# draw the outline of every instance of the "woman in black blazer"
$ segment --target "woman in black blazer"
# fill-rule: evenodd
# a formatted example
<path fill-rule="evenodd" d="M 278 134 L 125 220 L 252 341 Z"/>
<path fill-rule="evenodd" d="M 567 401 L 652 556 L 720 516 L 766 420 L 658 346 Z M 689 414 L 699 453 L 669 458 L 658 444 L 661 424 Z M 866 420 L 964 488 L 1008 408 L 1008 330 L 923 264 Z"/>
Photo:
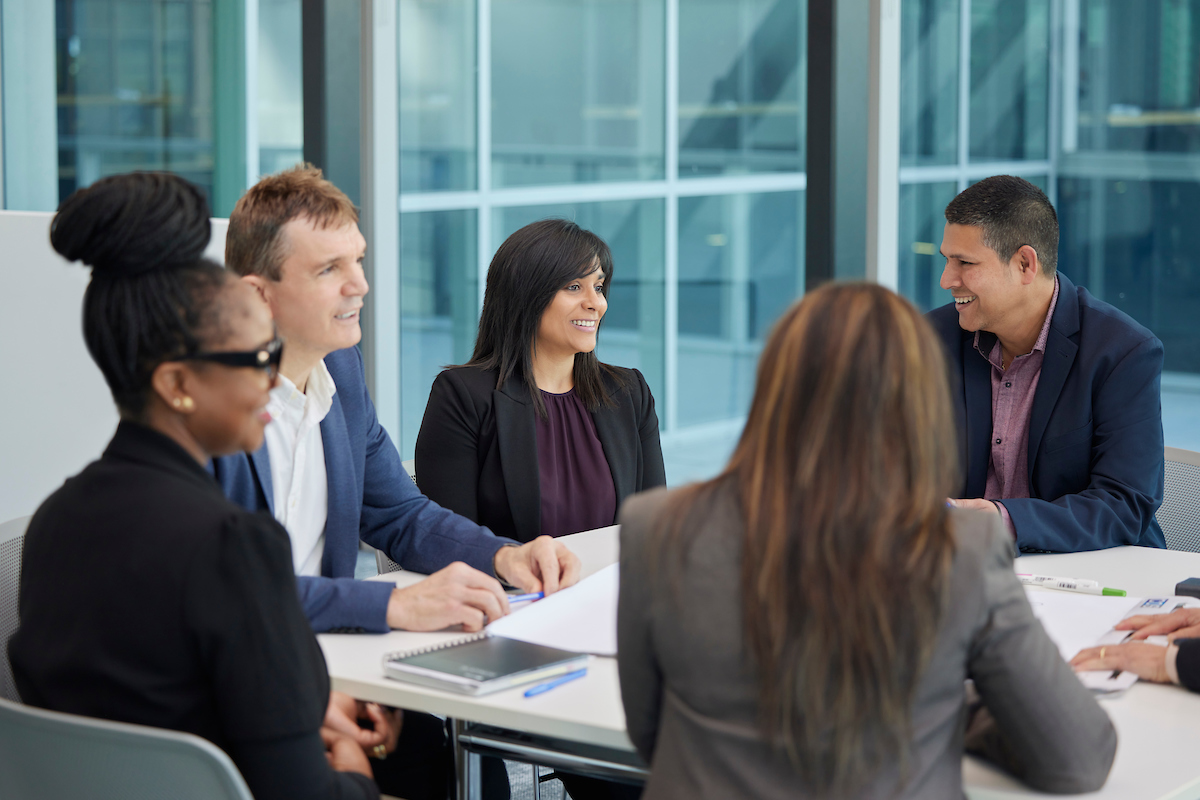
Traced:
<path fill-rule="evenodd" d="M 654 400 L 641 372 L 600 363 L 594 353 L 597 331 L 607 306 L 607 293 L 613 270 L 611 251 L 600 238 L 567 220 L 551 219 L 530 224 L 508 237 L 491 262 L 474 356 L 465 366 L 447 368 L 435 379 L 416 445 L 416 473 L 422 492 L 439 504 L 492 529 L 496 534 L 527 542 L 540 535 L 558 536 L 615 523 L 618 505 L 631 494 L 666 484 Z"/>
<path fill-rule="evenodd" d="M 14 675 L 23 702 L 43 708 L 188 732 L 210 740 L 229 754 L 256 798 L 378 798 L 362 743 L 322 728 L 330 695 L 325 661 L 298 600 L 287 532 L 268 516 L 249 513 L 227 500 L 205 467 L 211 456 L 259 448 L 269 416 L 264 410 L 283 351 L 266 308 L 249 286 L 201 256 L 209 238 L 209 213 L 202 192 L 175 176 L 141 173 L 104 179 L 68 197 L 52 223 L 51 242 L 67 260 L 82 260 L 94 268 L 84 301 L 84 336 L 119 408 L 121 422 L 101 458 L 70 479 L 38 508 L 26 532 L 19 597 L 20 624 L 8 647 Z"/>

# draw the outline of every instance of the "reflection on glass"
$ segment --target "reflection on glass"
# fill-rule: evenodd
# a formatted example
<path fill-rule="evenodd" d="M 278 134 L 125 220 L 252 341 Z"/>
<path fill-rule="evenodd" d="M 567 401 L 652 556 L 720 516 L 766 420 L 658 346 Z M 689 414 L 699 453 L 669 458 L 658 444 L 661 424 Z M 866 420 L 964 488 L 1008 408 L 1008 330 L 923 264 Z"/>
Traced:
<path fill-rule="evenodd" d="M 959 49 L 959 0 L 906 0 L 901 6 L 902 65 L 901 69 L 900 142 L 901 163 L 905 166 L 917 165 L 954 164 L 957 160 Z"/>
<path fill-rule="evenodd" d="M 952 301 L 950 293 L 939 287 L 945 261 L 940 252 L 945 223 L 944 210 L 956 193 L 956 184 L 952 182 L 901 185 L 900 189 L 899 244 L 899 291 L 924 312 Z"/>
<path fill-rule="evenodd" d="M 679 177 L 737 173 L 804 171 L 807 3 L 803 0 L 690 0 L 679 5 Z"/>
<path fill-rule="evenodd" d="M 399 0 L 399 114 L 401 158 L 400 171 L 401 191 L 407 192 L 472 189 L 476 187 L 476 13 L 474 0 Z"/>
<path fill-rule="evenodd" d="M 971 55 L 970 156 L 972 160 L 1035 160 L 1048 158 L 1050 0 L 971 0 Z"/>
<path fill-rule="evenodd" d="M 804 283 L 803 249 L 804 194 L 799 192 L 679 198 L 678 373 L 678 416 L 680 426 L 733 418 L 745 414 L 753 388 L 758 355 L 771 325 L 796 297 L 802 295 Z"/>
<path fill-rule="evenodd" d="M 497 0 L 492 7 L 492 184 L 496 187 L 656 179 L 664 176 L 664 0 Z"/>
<path fill-rule="evenodd" d="M 664 377 L 665 334 L 663 326 L 664 292 L 664 200 L 653 199 L 495 209 L 493 219 L 491 248 L 493 253 L 511 233 L 532 222 L 551 217 L 570 219 L 603 239 L 612 251 L 614 266 L 608 294 L 609 304 L 598 339 L 597 354 L 603 362 L 639 369 L 645 377 L 660 409 L 665 408 Z"/>
<path fill-rule="evenodd" d="M 1081 0 L 1078 69 L 1064 74 L 1066 91 L 1078 95 L 1078 117 L 1066 116 L 1065 149 L 1114 150 L 1142 152 L 1197 152 L 1200 148 L 1200 90 L 1197 61 L 1200 56 L 1200 4 L 1192 0 L 1143 0 L 1135 4 L 1110 0 Z"/>
<path fill-rule="evenodd" d="M 56 44 L 58 99 L 59 198 L 104 176 L 135 170 L 170 170 L 199 185 L 213 198 L 213 24 L 211 4 L 147 0 L 121 3 L 114 0 L 56 0 Z"/>
<path fill-rule="evenodd" d="M 1091 293 L 1131 315 L 1163 340 L 1166 371 L 1200 372 L 1200 337 L 1194 321 L 1200 304 L 1200 230 L 1195 221 L 1200 202 L 1200 185 L 1192 181 L 1159 180 L 1153 181 L 1094 178 L 1064 178 L 1059 181 L 1060 269 L 1074 281 L 1085 284 Z"/>
<path fill-rule="evenodd" d="M 258 0 L 258 53 L 257 66 L 258 80 L 257 121 L 259 144 L 259 174 L 273 174 L 303 161 L 303 132 L 301 30 L 301 0 Z"/>
<path fill-rule="evenodd" d="M 468 361 L 473 350 L 478 321 L 477 256 L 477 211 L 471 210 L 403 213 L 400 218 L 401 266 L 400 287 L 401 337 L 400 377 L 401 385 L 401 431 L 398 446 L 404 459 L 411 458 L 433 380 L 444 366 Z"/>

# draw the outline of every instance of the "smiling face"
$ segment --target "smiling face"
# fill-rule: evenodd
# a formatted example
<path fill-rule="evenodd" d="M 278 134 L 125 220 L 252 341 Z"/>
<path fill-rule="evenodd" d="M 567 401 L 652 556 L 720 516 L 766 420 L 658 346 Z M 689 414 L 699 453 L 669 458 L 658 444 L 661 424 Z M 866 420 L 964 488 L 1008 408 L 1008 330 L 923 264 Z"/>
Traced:
<path fill-rule="evenodd" d="M 602 291 L 606 279 L 598 263 L 588 276 L 572 281 L 558 291 L 543 313 L 539 325 L 535 351 L 539 357 L 562 358 L 582 352 L 590 352 L 595 349 L 597 332 L 601 320 L 607 308 L 607 300 Z"/>
<path fill-rule="evenodd" d="M 953 294 L 961 328 L 968 331 L 988 331 L 1002 335 L 1012 326 L 1023 323 L 1026 315 L 1027 293 L 1022 290 L 1027 281 L 1023 280 L 1019 262 L 1027 246 L 1005 263 L 993 249 L 983 243 L 983 229 L 978 226 L 946 223 L 941 251 L 947 261 L 939 285 Z"/>
<path fill-rule="evenodd" d="M 258 449 L 262 444 L 264 426 L 271 420 L 265 409 L 274 380 L 265 370 L 252 367 L 232 367 L 209 362 L 187 361 L 183 387 L 185 394 L 193 399 L 195 411 L 183 417 L 191 435 L 205 452 L 214 456 Z M 207 352 L 245 352 L 260 348 L 273 339 L 275 334 L 269 311 L 257 298 L 253 289 L 241 281 L 229 280 L 217 301 L 221 306 L 221 333 L 203 345 Z"/>
<path fill-rule="evenodd" d="M 356 345 L 361 339 L 360 314 L 369 287 L 362 266 L 366 242 L 355 223 L 319 228 L 307 216 L 290 220 L 280 231 L 280 240 L 284 255 L 278 281 L 254 275 L 245 278 L 258 288 L 269 306 L 280 334 L 287 343 L 284 372 L 288 361 L 305 364 L 309 368 L 330 353 Z"/>

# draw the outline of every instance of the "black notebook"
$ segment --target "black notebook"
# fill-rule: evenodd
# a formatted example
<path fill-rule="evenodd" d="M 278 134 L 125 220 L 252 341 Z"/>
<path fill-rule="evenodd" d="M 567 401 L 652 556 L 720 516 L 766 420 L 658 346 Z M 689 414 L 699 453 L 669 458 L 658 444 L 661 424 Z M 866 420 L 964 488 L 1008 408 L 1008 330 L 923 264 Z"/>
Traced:
<path fill-rule="evenodd" d="M 545 680 L 586 667 L 590 656 L 489 634 L 484 632 L 429 647 L 391 653 L 384 657 L 384 672 L 387 677 L 463 694 L 482 695 L 521 685 Z"/>

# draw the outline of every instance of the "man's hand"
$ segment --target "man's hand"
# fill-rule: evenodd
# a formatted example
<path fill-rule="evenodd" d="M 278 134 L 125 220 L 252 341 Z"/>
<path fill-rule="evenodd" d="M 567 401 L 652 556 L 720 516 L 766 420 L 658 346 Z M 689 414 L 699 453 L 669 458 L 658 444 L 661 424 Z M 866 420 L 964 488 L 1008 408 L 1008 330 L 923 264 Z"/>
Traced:
<path fill-rule="evenodd" d="M 1170 679 L 1166 669 L 1166 655 L 1168 648 L 1141 642 L 1088 648 L 1081 651 L 1071 660 L 1070 664 L 1076 671 L 1089 670 L 1118 670 L 1134 672 L 1141 678 L 1154 682 L 1169 683 Z"/>
<path fill-rule="evenodd" d="M 992 501 L 978 498 L 971 498 L 967 499 L 949 499 L 948 501 L 953 507 L 976 510 L 1000 514 L 999 506 Z"/>
<path fill-rule="evenodd" d="M 493 563 L 495 574 L 503 581 L 526 592 L 544 592 L 548 595 L 578 582 L 581 566 L 578 557 L 558 541 L 548 536 L 539 536 L 534 540 L 519 547 L 506 546 L 497 551 Z"/>
<path fill-rule="evenodd" d="M 1168 639 L 1173 642 L 1177 639 L 1200 637 L 1200 609 L 1194 608 L 1178 609 L 1168 614 L 1133 616 L 1123 620 L 1113 627 L 1118 630 L 1135 630 L 1130 639 L 1141 640 L 1153 635 L 1169 634 Z"/>
<path fill-rule="evenodd" d="M 413 631 L 435 631 L 459 624 L 468 632 L 478 631 L 490 621 L 510 613 L 506 594 L 497 580 L 461 562 L 455 562 L 414 585 L 393 591 L 388 603 L 387 620 L 389 627 Z"/>

